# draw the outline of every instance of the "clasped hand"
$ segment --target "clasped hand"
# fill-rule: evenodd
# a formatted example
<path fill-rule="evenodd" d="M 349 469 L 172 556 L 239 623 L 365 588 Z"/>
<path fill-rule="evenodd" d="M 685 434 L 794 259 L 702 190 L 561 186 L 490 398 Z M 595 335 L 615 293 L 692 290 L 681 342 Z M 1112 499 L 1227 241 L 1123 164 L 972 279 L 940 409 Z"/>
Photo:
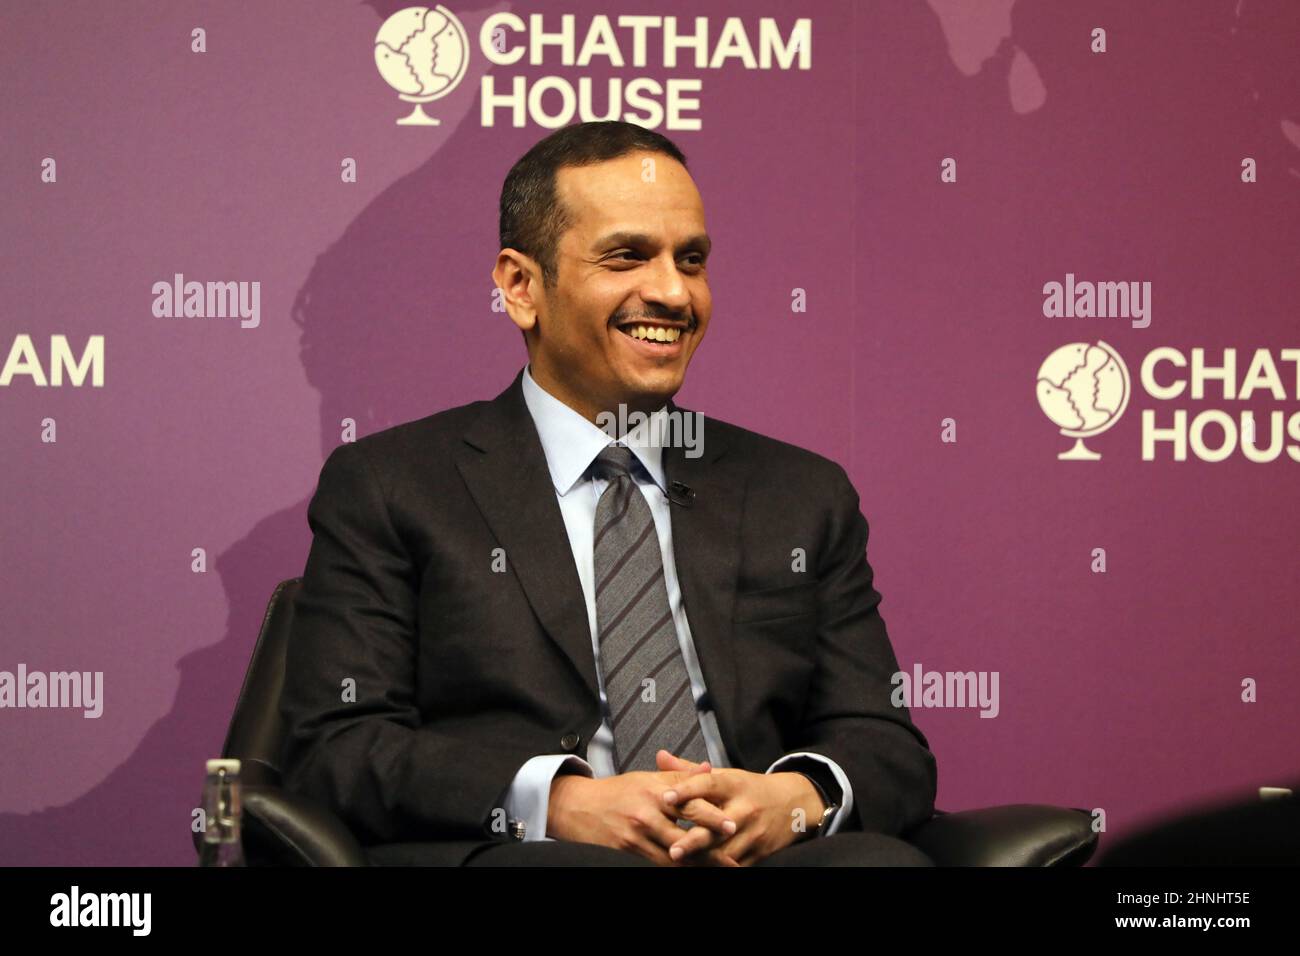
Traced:
<path fill-rule="evenodd" d="M 555 778 L 546 831 L 557 838 L 602 844 L 645 856 L 660 865 L 749 866 L 805 836 L 808 821 L 819 819 L 824 808 L 815 787 L 800 773 L 760 774 L 733 768 L 713 768 L 707 760 L 698 764 L 661 750 L 656 753 L 657 772 L 635 771 L 599 779 L 573 775 Z M 678 818 L 694 824 L 687 830 L 677 824 Z"/>

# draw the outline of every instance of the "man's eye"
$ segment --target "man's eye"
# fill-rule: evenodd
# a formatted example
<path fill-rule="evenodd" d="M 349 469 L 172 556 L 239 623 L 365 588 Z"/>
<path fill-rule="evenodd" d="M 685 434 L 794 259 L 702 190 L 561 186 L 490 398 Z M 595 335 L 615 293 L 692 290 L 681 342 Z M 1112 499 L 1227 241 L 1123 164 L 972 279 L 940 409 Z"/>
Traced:
<path fill-rule="evenodd" d="M 644 256 L 637 252 L 628 250 L 611 253 L 610 260 L 635 260 L 644 259 Z M 703 257 L 697 253 L 689 256 L 684 260 L 685 264 L 691 267 L 702 268 L 705 264 Z"/>

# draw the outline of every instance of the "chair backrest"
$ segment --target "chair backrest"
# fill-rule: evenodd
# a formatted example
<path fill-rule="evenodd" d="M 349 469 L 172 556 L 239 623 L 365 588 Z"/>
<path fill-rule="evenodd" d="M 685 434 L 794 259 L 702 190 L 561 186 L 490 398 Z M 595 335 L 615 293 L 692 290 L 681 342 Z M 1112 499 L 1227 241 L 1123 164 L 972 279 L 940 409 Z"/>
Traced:
<path fill-rule="evenodd" d="M 241 760 L 241 780 L 246 783 L 279 785 L 281 781 L 280 755 L 285 730 L 279 709 L 279 702 L 284 679 L 287 644 L 293 619 L 295 599 L 303 581 L 299 576 L 281 581 L 272 593 L 232 717 L 222 755 Z"/>

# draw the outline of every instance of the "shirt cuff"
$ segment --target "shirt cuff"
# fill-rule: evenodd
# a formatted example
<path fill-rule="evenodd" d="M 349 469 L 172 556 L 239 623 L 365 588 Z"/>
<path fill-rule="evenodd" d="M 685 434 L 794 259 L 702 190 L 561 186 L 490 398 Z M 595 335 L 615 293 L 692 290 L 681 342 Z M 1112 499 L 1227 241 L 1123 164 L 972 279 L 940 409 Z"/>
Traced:
<path fill-rule="evenodd" d="M 525 824 L 524 842 L 555 839 L 546 835 L 550 790 L 554 777 L 560 773 L 576 773 L 594 778 L 593 768 L 582 758 L 569 754 L 554 755 L 540 755 L 529 759 L 518 771 L 507 793 L 504 806 L 509 821 L 522 820 Z"/>
<path fill-rule="evenodd" d="M 805 751 L 788 754 L 780 758 L 769 767 L 766 773 L 781 772 L 799 772 L 799 764 L 807 759 L 820 763 L 829 769 L 839 790 L 838 794 L 828 788 L 827 795 L 830 800 L 839 804 L 840 810 L 835 814 L 829 827 L 821 832 L 821 836 L 829 836 L 839 831 L 853 810 L 853 797 L 852 788 L 847 776 L 839 765 L 829 758 L 819 754 Z"/>

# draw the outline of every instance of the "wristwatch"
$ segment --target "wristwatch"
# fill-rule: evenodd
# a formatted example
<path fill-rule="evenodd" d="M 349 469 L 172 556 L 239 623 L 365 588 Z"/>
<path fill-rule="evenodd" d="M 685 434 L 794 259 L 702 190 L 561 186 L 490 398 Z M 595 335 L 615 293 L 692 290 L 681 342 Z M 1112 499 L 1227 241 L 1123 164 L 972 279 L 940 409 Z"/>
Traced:
<path fill-rule="evenodd" d="M 812 827 L 808 829 L 808 838 L 815 838 L 825 835 L 841 807 L 831 801 L 822 785 L 811 774 L 798 771 L 802 773 L 812 784 L 819 793 L 825 808 L 818 822 Z"/>

